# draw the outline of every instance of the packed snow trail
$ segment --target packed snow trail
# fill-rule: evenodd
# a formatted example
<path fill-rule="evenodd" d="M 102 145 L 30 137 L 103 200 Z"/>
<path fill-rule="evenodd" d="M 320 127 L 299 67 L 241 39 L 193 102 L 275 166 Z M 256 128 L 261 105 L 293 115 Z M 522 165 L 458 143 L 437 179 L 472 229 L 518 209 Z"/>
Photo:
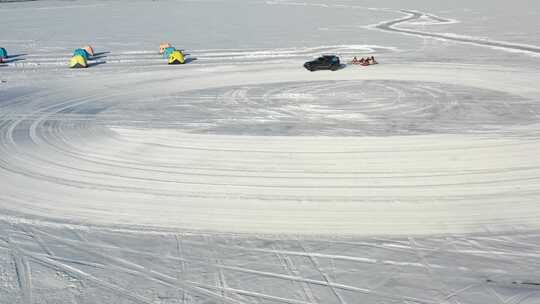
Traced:
<path fill-rule="evenodd" d="M 535 56 L 540 55 L 540 47 L 532 45 L 525 45 L 502 41 L 494 41 L 487 39 L 452 34 L 427 32 L 397 27 L 397 25 L 413 21 L 419 19 L 424 16 L 427 16 L 442 23 L 448 22 L 448 20 L 417 11 L 402 10 L 400 11 L 408 15 L 407 17 L 380 23 L 370 27 L 385 31 L 393 32 L 423 37 L 442 39 L 462 43 L 464 43 L 493 48 L 514 52 L 521 52 L 531 54 Z"/>

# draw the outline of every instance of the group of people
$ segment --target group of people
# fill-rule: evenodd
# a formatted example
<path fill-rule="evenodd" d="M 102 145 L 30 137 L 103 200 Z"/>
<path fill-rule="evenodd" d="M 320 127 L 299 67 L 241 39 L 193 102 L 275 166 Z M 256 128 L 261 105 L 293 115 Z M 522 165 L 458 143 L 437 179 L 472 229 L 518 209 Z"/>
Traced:
<path fill-rule="evenodd" d="M 356 64 L 367 65 L 377 64 L 378 63 L 375 59 L 374 56 L 359 59 L 355 56 L 352 61 L 352 64 Z"/>

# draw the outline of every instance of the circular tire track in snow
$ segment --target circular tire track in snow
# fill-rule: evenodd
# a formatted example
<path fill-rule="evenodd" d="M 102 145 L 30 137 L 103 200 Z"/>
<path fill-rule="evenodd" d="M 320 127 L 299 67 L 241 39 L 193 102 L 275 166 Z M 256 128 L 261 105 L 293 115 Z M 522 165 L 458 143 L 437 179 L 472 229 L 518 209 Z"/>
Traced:
<path fill-rule="evenodd" d="M 381 80 L 343 81 L 301 82 L 233 87 L 187 91 L 159 99 L 151 103 L 133 98 L 130 103 L 122 103 L 103 112 L 103 124 L 124 127 L 130 126 L 142 128 L 173 128 L 195 133 L 242 135 L 277 135 L 296 136 L 301 135 L 324 136 L 380 136 L 449 133 L 457 134 L 511 132 L 511 127 L 538 122 L 536 113 L 540 112 L 540 105 L 521 97 L 501 92 L 463 86 L 424 82 Z M 108 121 L 108 117 L 115 118 Z"/>
<path fill-rule="evenodd" d="M 357 74 L 316 74 L 325 77 L 348 77 L 352 79 L 300 82 L 296 72 L 279 72 L 280 80 L 288 77 L 290 81 L 242 83 L 254 73 L 240 74 L 225 87 L 186 85 L 184 91 L 174 86 L 182 76 L 136 90 L 122 86 L 120 78 L 117 90 L 94 93 L 48 89 L 27 93 L 24 89 L 2 105 L 2 124 L 0 128 L 0 161 L 3 186 L 0 196 L 0 209 L 22 214 L 105 224 L 145 225 L 250 232 L 350 233 L 374 234 L 479 231 L 486 227 L 505 228 L 518 224 L 535 225 L 540 212 L 536 206 L 540 195 L 540 168 L 530 161 L 540 144 L 535 138 L 500 137 L 502 132 L 521 136 L 520 129 L 535 131 L 535 106 L 526 99 L 489 90 L 424 81 L 354 80 Z M 390 120 L 398 121 L 397 128 L 389 124 Z M 270 122 L 272 127 L 262 126 L 261 121 Z M 341 137 L 348 134 L 371 136 Z"/>

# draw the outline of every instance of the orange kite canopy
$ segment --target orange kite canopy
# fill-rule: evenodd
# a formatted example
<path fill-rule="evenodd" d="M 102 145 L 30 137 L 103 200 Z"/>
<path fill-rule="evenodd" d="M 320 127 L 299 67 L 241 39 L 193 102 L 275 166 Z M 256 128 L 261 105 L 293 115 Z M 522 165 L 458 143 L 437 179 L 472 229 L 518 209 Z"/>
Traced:
<path fill-rule="evenodd" d="M 95 54 L 93 48 L 89 45 L 84 46 L 83 48 L 89 55 L 94 56 Z"/>
<path fill-rule="evenodd" d="M 160 54 L 163 54 L 164 50 L 169 47 L 170 47 L 172 46 L 168 43 L 161 43 L 160 46 Z"/>

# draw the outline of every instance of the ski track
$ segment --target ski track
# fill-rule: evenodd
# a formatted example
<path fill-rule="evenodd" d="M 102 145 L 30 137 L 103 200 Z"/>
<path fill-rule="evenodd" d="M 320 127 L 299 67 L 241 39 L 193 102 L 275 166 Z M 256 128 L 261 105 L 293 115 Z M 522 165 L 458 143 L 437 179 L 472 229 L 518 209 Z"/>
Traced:
<path fill-rule="evenodd" d="M 309 286 L 308 282 L 302 280 L 298 280 L 292 279 L 300 277 L 298 271 L 295 266 L 293 261 L 293 257 L 289 255 L 282 255 L 280 250 L 274 250 L 274 254 L 275 253 L 282 266 L 287 272 L 289 278 L 296 283 L 299 283 L 302 296 L 305 302 L 313 303 L 317 301 L 314 298 L 313 293 L 310 286 Z"/>
<path fill-rule="evenodd" d="M 413 261 L 380 260 L 371 258 L 341 255 L 331 255 L 312 252 L 270 249 L 252 248 L 248 248 L 240 246 L 230 246 L 218 245 L 218 247 L 224 250 L 233 250 L 241 252 L 255 252 L 265 254 L 271 253 L 276 255 L 291 277 L 295 274 L 291 270 L 292 262 L 285 260 L 285 257 L 298 257 L 319 258 L 357 263 L 374 264 L 390 266 L 396 265 L 402 267 L 422 268 L 427 265 Z M 56 241 L 68 246 L 85 245 L 96 249 L 112 249 L 118 251 L 155 258 L 159 257 L 146 252 L 131 250 L 109 245 L 108 246 L 95 244 L 86 240 L 80 241 L 59 238 L 49 234 L 46 235 L 51 237 Z M 256 274 L 262 274 L 255 270 L 243 267 L 238 267 L 226 266 L 222 264 L 211 263 L 197 259 L 176 258 L 172 256 L 161 256 L 162 259 L 184 263 L 193 263 L 206 265 L 210 265 L 218 269 L 225 269 Z M 447 251 L 464 255 L 485 257 L 502 255 L 500 252 L 487 251 L 478 250 L 471 253 L 467 251 Z M 193 246 L 204 246 L 208 243 L 189 241 L 187 243 Z M 442 269 L 447 268 L 447 266 L 435 264 L 428 264 L 430 268 Z M 500 270 L 495 269 L 484 269 L 481 271 L 496 273 Z M 435 249 L 429 249 L 421 248 L 429 254 L 438 251 Z M 470 269 L 462 268 L 456 269 L 465 272 L 470 271 Z M 281 276 L 280 274 L 272 273 L 265 273 L 268 275 Z M 389 247 L 378 247 L 387 251 Z M 530 257 L 536 257 L 539 255 L 531 255 Z"/>
<path fill-rule="evenodd" d="M 19 251 L 15 247 L 13 250 L 13 258 L 15 266 L 18 281 L 22 296 L 23 302 L 26 304 L 32 304 L 32 287 L 31 282 L 30 267 L 28 261 L 25 256 L 21 255 Z"/>
<path fill-rule="evenodd" d="M 95 257 L 99 257 L 110 265 L 113 265 L 117 269 L 131 274 L 140 275 L 148 279 L 170 287 L 172 286 L 197 294 L 201 294 L 208 297 L 225 301 L 223 302 L 234 304 L 241 304 L 242 302 L 237 301 L 226 296 L 207 291 L 197 287 L 194 287 L 187 283 L 150 269 L 147 269 L 143 266 L 121 258 L 111 257 L 100 252 L 89 249 L 84 250 Z M 70 271 L 68 272 L 83 274 L 85 278 L 90 278 L 94 281 L 98 281 L 98 280 L 72 267 L 63 265 L 62 269 Z M 122 289 L 117 288 L 114 290 L 122 292 Z M 52 266 L 61 265 L 60 263 L 56 263 Z M 170 281 L 177 281 L 174 285 Z M 47 262 L 43 259 L 38 259 L 43 262 Z M 89 265 L 89 263 L 81 262 L 85 264 Z M 33 258 L 37 258 L 34 254 Z M 57 257 L 52 257 L 50 258 L 54 259 Z M 70 243 L 63 243 L 68 245 Z M 104 285 L 103 281 L 101 284 Z"/>
<path fill-rule="evenodd" d="M 285 297 L 277 293 L 262 292 L 256 289 L 241 289 L 220 284 L 212 285 L 202 282 L 174 277 L 174 271 L 151 269 L 141 263 L 121 258 L 124 256 L 143 261 L 148 260 L 142 251 L 133 251 L 128 255 L 122 252 L 128 249 L 124 246 L 120 247 L 106 245 L 102 249 L 84 236 L 80 241 L 46 232 L 35 232 L 41 239 L 52 244 L 61 252 L 51 256 L 43 252 L 33 252 L 41 248 L 38 246 L 32 246 L 12 232 L 11 246 L 17 253 L 18 261 L 28 260 L 56 271 L 61 271 L 83 282 L 87 282 L 138 303 L 152 303 L 152 299 L 132 292 L 107 278 L 111 270 L 118 276 L 125 275 L 140 277 L 147 284 L 146 288 L 150 288 L 149 281 L 167 288 L 180 288 L 195 296 L 213 299 L 229 303 L 249 303 L 237 299 L 235 295 L 254 299 L 258 303 L 265 300 L 281 303 L 301 304 L 310 303 L 319 303 L 318 296 L 311 295 L 309 300 L 301 300 Z M 311 290 L 311 286 L 323 286 L 334 292 L 334 300 L 326 299 L 326 303 L 348 303 L 358 295 L 348 300 L 339 295 L 340 291 L 375 297 L 383 301 L 401 301 L 424 304 L 447 303 L 467 303 L 456 299 L 466 299 L 470 292 L 476 293 L 482 289 L 495 298 L 501 297 L 498 288 L 508 288 L 506 284 L 494 285 L 486 285 L 484 277 L 497 278 L 511 277 L 519 262 L 499 260 L 499 265 L 507 270 L 497 270 L 490 274 L 486 270 L 476 269 L 472 272 L 442 270 L 426 261 L 450 254 L 461 263 L 475 263 L 470 257 L 460 255 L 467 250 L 450 250 L 450 247 L 468 246 L 466 242 L 444 238 L 411 238 L 396 242 L 410 243 L 409 254 L 422 260 L 418 266 L 427 270 L 426 279 L 443 284 L 454 276 L 463 281 L 463 285 L 444 288 L 442 298 L 437 296 L 432 299 L 379 291 L 374 289 L 384 290 L 383 286 L 396 284 L 396 276 L 392 270 L 386 279 L 383 275 L 376 286 L 368 288 L 350 285 L 330 280 L 330 276 L 321 266 L 319 259 L 327 258 L 333 261 L 341 259 L 338 255 L 323 254 L 315 252 L 308 245 L 311 241 L 301 238 L 289 243 L 287 241 L 267 238 L 258 238 L 258 242 L 272 242 L 276 246 L 299 246 L 302 251 L 296 252 L 281 249 L 272 251 L 282 257 L 277 260 L 289 259 L 287 268 L 293 272 L 290 274 L 273 273 L 262 271 L 250 271 L 252 279 L 268 276 L 274 279 L 301 283 Z M 205 235 L 191 234 L 186 237 L 200 240 L 184 242 L 182 251 L 204 248 L 205 256 L 211 258 L 215 253 L 215 245 L 227 240 L 227 236 L 216 238 L 211 245 Z M 211 271 L 216 268 L 231 275 L 238 271 L 243 271 L 241 267 L 207 263 L 208 259 L 202 257 L 200 262 L 189 259 L 180 259 L 193 267 L 207 267 Z M 307 259 L 301 264 L 303 269 L 310 268 L 324 279 L 320 280 L 307 277 L 307 273 L 300 273 L 295 263 L 290 262 L 295 257 L 301 256 Z M 178 263 L 178 258 L 163 256 L 157 250 L 151 259 L 155 265 L 173 265 Z M 478 247 L 484 249 L 487 256 L 493 253 L 489 246 L 494 236 L 477 236 Z M 516 299 L 516 304 L 538 292 L 531 290 L 513 295 L 511 299 Z M 21 286 L 28 286 L 25 271 L 30 267 L 17 265 L 17 271 L 21 276 Z M 79 260 L 77 256 L 86 256 L 99 259 L 100 263 Z M 354 269 L 364 262 L 359 258 L 348 264 L 348 268 Z M 377 262 L 376 265 L 381 273 L 387 273 L 387 265 Z M 227 263 L 235 263 L 242 260 L 243 254 L 236 253 L 239 259 L 233 256 Z M 262 254 L 260 267 L 267 267 L 269 260 Z M 427 244 L 438 247 L 435 252 L 425 250 Z M 223 250 L 238 250 L 238 246 L 222 246 Z M 336 274 L 339 280 L 341 274 L 347 274 L 349 270 L 341 269 Z M 449 267 L 453 263 L 453 259 L 442 259 Z M 401 265 L 397 264 L 391 266 L 408 273 Z M 534 247 L 519 247 L 523 250 L 534 252 Z M 415 271 L 417 279 L 424 275 L 424 271 Z M 521 234 L 527 238 L 535 238 L 534 234 Z M 380 241 L 369 241 L 365 244 L 377 245 Z M 331 248 L 340 244 L 332 242 L 333 246 L 323 250 L 338 250 Z M 14 229 L 28 230 L 25 224 Z M 530 263 L 526 271 L 539 265 Z M 253 244 L 251 250 L 259 251 L 258 245 Z M 81 238 L 80 232 L 74 231 L 75 238 Z M 377 253 L 368 253 L 376 255 L 384 254 L 384 250 Z M 171 246 L 176 247 L 176 242 L 171 242 Z M 505 300 L 500 303 L 511 303 Z"/>
<path fill-rule="evenodd" d="M 329 288 L 330 288 L 332 292 L 336 297 L 340 304 L 346 304 L 346 302 L 343 298 L 338 292 L 334 286 L 337 285 L 330 281 L 330 277 L 322 270 L 316 258 L 310 253 L 306 249 L 304 243 L 303 245 L 301 241 L 297 242 L 304 252 L 306 252 L 313 266 L 317 271 L 324 279 L 324 280 Z"/>

